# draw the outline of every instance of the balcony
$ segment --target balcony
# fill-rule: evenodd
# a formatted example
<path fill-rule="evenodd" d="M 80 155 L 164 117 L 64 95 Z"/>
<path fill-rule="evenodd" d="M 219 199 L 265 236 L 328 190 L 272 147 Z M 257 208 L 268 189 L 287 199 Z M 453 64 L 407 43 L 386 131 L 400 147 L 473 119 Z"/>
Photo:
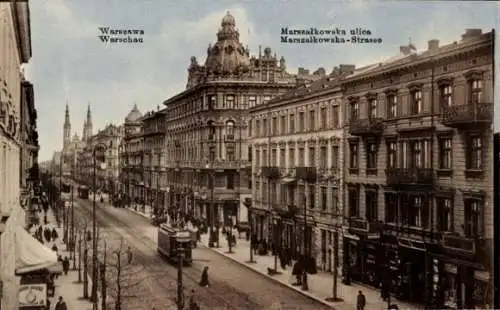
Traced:
<path fill-rule="evenodd" d="M 295 168 L 296 174 L 296 178 L 299 179 L 303 180 L 307 182 L 316 182 L 317 178 L 317 171 L 316 167 L 297 167 Z"/>
<path fill-rule="evenodd" d="M 387 185 L 392 186 L 434 186 L 434 177 L 432 169 L 420 168 L 393 168 L 391 169 L 386 169 Z"/>
<path fill-rule="evenodd" d="M 350 218 L 349 219 L 349 229 L 352 233 L 359 234 L 378 233 L 379 228 L 375 224 L 370 222 L 366 219 L 356 217 L 352 217 Z"/>
<path fill-rule="evenodd" d="M 473 104 L 471 103 L 463 105 L 457 105 L 447 106 L 443 107 L 442 118 L 442 123 L 446 126 L 459 129 L 473 126 L 486 125 L 490 125 L 493 119 L 493 103 L 479 103 Z"/>
<path fill-rule="evenodd" d="M 455 234 L 443 234 L 442 244 L 444 248 L 452 252 L 463 254 L 467 254 L 472 255 L 476 253 L 476 239 L 469 238 Z"/>
<path fill-rule="evenodd" d="M 225 142 L 235 142 L 235 139 L 234 134 L 227 134 L 229 135 L 225 135 Z"/>
<path fill-rule="evenodd" d="M 363 119 L 352 120 L 349 125 L 349 133 L 354 136 L 362 136 L 360 137 L 367 136 L 365 137 L 372 136 L 377 136 L 381 135 L 384 131 L 384 124 L 382 118 L 369 118 Z"/>
<path fill-rule="evenodd" d="M 261 175 L 264 177 L 271 179 L 278 179 L 282 176 L 281 175 L 279 167 L 275 166 L 263 166 L 261 171 Z"/>

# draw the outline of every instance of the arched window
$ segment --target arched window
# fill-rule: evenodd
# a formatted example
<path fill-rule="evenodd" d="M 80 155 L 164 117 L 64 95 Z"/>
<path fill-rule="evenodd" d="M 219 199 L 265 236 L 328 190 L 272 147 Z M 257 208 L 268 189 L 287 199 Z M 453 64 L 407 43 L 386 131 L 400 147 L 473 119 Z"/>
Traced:
<path fill-rule="evenodd" d="M 209 139 L 210 140 L 215 140 L 216 129 L 214 124 L 213 121 L 209 121 L 208 123 Z"/>
<path fill-rule="evenodd" d="M 231 120 L 226 122 L 226 138 L 229 139 L 234 139 L 234 122 Z"/>

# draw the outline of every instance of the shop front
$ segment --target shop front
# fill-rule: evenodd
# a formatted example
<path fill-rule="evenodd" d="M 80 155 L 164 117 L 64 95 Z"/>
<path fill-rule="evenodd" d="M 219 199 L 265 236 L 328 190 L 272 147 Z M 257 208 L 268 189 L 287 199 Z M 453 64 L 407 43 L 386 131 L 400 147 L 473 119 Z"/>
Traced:
<path fill-rule="evenodd" d="M 57 254 L 42 244 L 21 227 L 18 227 L 16 231 L 16 276 L 20 276 L 20 288 L 18 294 L 19 308 L 25 310 L 37 310 L 48 309 L 48 298 L 53 297 L 55 293 L 54 278 L 55 275 L 62 273 L 62 266 L 57 260 Z"/>

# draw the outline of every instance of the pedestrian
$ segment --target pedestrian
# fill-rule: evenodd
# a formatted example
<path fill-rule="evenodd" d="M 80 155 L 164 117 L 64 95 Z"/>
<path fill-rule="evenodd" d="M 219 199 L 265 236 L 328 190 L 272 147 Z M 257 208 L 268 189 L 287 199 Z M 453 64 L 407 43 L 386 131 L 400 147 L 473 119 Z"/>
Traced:
<path fill-rule="evenodd" d="M 58 248 L 56 244 L 54 244 L 51 249 L 55 252 L 56 252 L 57 255 L 58 249 Z"/>
<path fill-rule="evenodd" d="M 47 242 L 50 242 L 51 240 L 51 231 L 47 228 L 45 228 L 44 231 L 44 236 Z"/>
<path fill-rule="evenodd" d="M 129 245 L 127 248 L 127 256 L 128 264 L 131 264 L 133 258 L 133 254 L 131 249 Z"/>
<path fill-rule="evenodd" d="M 63 270 L 65 275 L 67 275 L 69 270 L 70 263 L 68 258 L 69 257 L 65 256 L 62 263 L 63 265 Z"/>
<path fill-rule="evenodd" d="M 189 310 L 199 310 L 200 308 L 196 301 L 195 294 L 195 290 L 192 290 L 191 293 L 189 300 Z"/>
<path fill-rule="evenodd" d="M 358 292 L 357 301 L 357 310 L 364 310 L 366 303 L 366 298 L 364 294 L 363 294 L 361 290 Z"/>
<path fill-rule="evenodd" d="M 202 272 L 201 277 L 199 284 L 199 285 L 203 287 L 207 287 L 209 286 L 208 273 L 208 266 L 205 266 Z"/>
<path fill-rule="evenodd" d="M 59 299 L 57 303 L 56 302 L 55 310 L 67 310 L 67 306 L 62 296 L 59 296 Z"/>
<path fill-rule="evenodd" d="M 51 236 L 54 241 L 58 238 L 58 234 L 55 228 L 56 227 L 52 228 L 51 235 Z"/>

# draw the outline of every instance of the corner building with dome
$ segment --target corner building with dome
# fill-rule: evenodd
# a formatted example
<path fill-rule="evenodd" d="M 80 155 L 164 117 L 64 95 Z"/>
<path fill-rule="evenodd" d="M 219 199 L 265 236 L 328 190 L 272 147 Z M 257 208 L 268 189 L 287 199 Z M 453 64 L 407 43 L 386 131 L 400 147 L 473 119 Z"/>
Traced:
<path fill-rule="evenodd" d="M 165 114 L 164 124 L 165 138 L 164 145 L 167 187 L 166 207 L 169 212 L 178 212 L 198 218 L 205 218 L 210 225 L 220 228 L 224 225 L 244 225 L 248 223 L 248 211 L 244 199 L 251 199 L 251 170 L 252 150 L 248 140 L 250 129 L 248 109 L 258 105 L 264 105 L 272 98 L 304 84 L 318 79 L 324 76 L 324 70 L 320 69 L 311 74 L 300 67 L 298 74 L 288 74 L 284 57 L 279 57 L 268 47 L 259 50 L 258 56 L 251 56 L 248 46 L 244 46 L 240 41 L 235 19 L 228 11 L 222 20 L 215 44 L 209 44 L 205 63 L 201 65 L 195 57 L 191 57 L 188 69 L 188 79 L 185 91 L 163 101 L 166 108 L 160 112 Z"/>

